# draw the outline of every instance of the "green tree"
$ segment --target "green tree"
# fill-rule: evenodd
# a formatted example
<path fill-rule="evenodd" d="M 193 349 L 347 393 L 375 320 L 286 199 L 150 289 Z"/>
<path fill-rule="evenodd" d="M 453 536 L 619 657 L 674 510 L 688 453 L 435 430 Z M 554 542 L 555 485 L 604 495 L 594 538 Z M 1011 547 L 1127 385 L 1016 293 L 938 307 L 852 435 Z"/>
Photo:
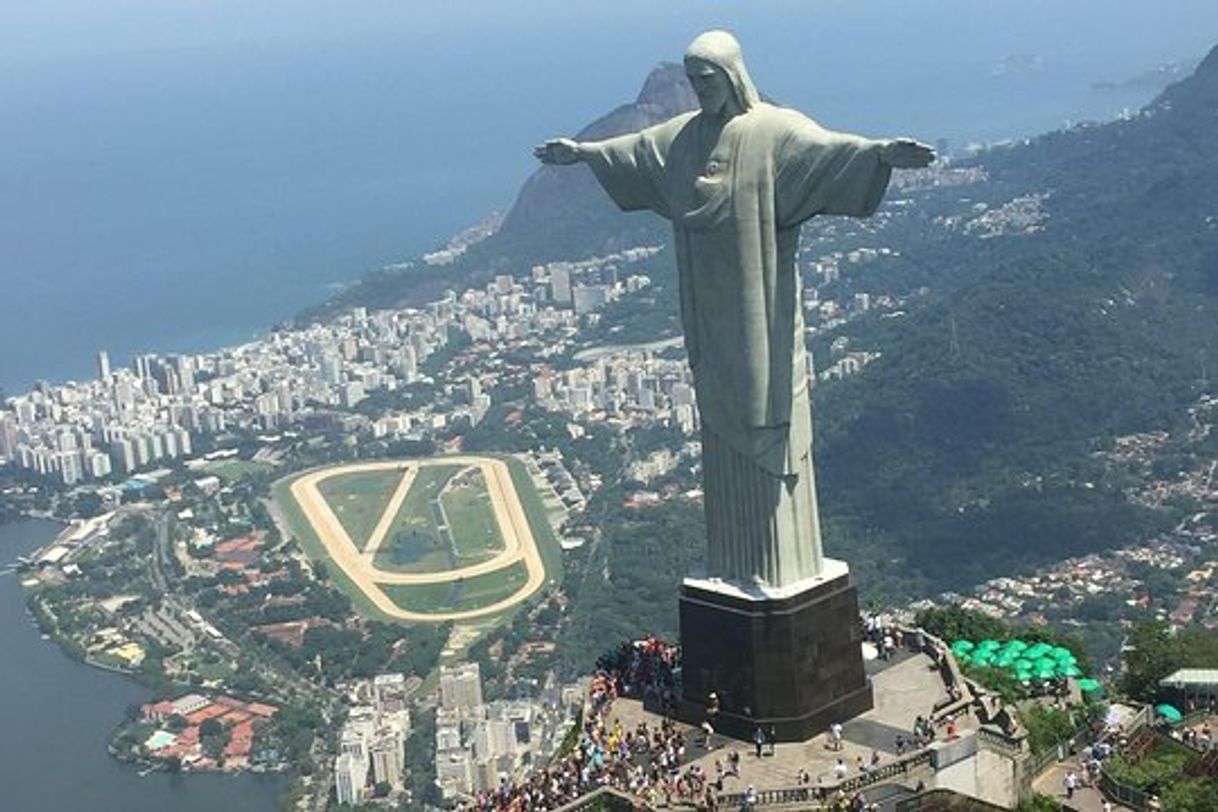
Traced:
<path fill-rule="evenodd" d="M 1189 628 L 1173 634 L 1169 626 L 1161 621 L 1149 621 L 1135 625 L 1126 643 L 1124 660 L 1125 670 L 1121 683 L 1122 690 L 1135 699 L 1150 702 L 1159 696 L 1159 681 L 1181 668 L 1218 668 L 1218 634 L 1201 628 Z"/>

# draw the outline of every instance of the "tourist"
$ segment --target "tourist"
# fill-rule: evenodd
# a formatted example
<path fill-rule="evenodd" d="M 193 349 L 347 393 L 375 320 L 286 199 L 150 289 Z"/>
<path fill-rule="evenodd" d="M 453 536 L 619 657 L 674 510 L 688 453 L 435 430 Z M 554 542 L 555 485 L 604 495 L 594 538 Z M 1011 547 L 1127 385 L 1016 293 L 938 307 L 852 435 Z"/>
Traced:
<path fill-rule="evenodd" d="M 715 792 L 702 769 L 695 767 L 681 775 L 685 751 L 684 738 L 671 717 L 652 725 L 642 720 L 630 731 L 611 715 L 614 699 L 622 695 L 641 696 L 646 686 L 662 684 L 671 679 L 673 667 L 679 663 L 679 650 L 650 637 L 643 641 L 625 644 L 602 660 L 590 686 L 580 738 L 575 748 L 567 755 L 526 776 L 516 785 L 506 781 L 494 790 L 480 794 L 461 809 L 483 812 L 545 812 L 568 804 L 603 786 L 612 786 L 654 807 L 662 798 L 668 805 L 702 803 L 707 792 Z"/>
<path fill-rule="evenodd" d="M 1078 775 L 1072 770 L 1068 770 L 1063 780 L 1067 800 L 1072 799 L 1074 794 L 1074 792 L 1078 785 Z"/>
<path fill-rule="evenodd" d="M 838 781 L 845 780 L 848 770 L 848 769 L 843 759 L 839 757 L 834 768 L 835 775 Z"/>
<path fill-rule="evenodd" d="M 740 773 L 740 752 L 737 750 L 732 750 L 729 754 L 729 772 L 732 777 L 739 777 Z"/>
<path fill-rule="evenodd" d="M 830 727 L 830 736 L 832 749 L 836 751 L 841 751 L 843 744 L 843 726 L 838 722 L 833 722 Z"/>
<path fill-rule="evenodd" d="M 752 737 L 755 744 L 755 754 L 757 758 L 761 758 L 763 746 L 765 742 L 765 735 L 761 727 L 757 726 Z"/>

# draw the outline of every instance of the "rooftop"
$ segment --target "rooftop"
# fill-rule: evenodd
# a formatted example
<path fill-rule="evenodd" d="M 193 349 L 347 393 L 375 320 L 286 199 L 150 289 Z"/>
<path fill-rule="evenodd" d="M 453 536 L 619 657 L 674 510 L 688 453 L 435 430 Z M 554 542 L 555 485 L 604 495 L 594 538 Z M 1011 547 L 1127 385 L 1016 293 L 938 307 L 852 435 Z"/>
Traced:
<path fill-rule="evenodd" d="M 1184 668 L 1180 669 L 1161 680 L 1160 685 L 1166 687 L 1175 687 L 1180 688 L 1198 686 L 1218 686 L 1218 669 Z"/>

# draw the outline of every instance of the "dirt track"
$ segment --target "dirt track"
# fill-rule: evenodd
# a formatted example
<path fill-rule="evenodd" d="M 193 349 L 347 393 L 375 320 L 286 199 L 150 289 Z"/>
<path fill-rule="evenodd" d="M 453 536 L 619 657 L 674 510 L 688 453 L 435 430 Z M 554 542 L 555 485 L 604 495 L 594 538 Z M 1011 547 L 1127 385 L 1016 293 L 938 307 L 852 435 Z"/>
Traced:
<path fill-rule="evenodd" d="M 425 461 L 360 463 L 324 469 L 304 475 L 291 484 L 290 491 L 313 528 L 330 558 L 380 611 L 397 619 L 412 621 L 455 621 L 475 619 L 503 611 L 530 597 L 545 582 L 545 572 L 539 551 L 507 465 L 500 460 L 482 457 L 458 456 Z M 378 569 L 374 563 L 374 556 L 384 538 L 420 466 L 454 464 L 476 466 L 482 471 L 495 516 L 504 540 L 504 550 L 491 559 L 468 567 L 436 573 L 397 573 Z M 526 584 L 509 597 L 485 608 L 455 612 L 421 613 L 401 609 L 388 597 L 378 584 L 428 584 L 445 583 L 501 570 L 519 561 L 523 562 L 529 575 Z M 340 475 L 396 469 L 402 471 L 402 478 L 363 552 L 358 549 L 320 492 L 318 485 L 326 479 Z"/>

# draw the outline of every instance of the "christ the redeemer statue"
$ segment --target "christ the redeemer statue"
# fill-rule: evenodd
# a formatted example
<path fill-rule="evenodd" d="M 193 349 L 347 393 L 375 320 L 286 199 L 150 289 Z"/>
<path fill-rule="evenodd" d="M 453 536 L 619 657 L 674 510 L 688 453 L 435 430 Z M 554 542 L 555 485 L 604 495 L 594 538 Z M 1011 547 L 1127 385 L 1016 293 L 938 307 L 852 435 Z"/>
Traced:
<path fill-rule="evenodd" d="M 678 267 L 682 324 L 702 421 L 702 445 L 709 576 L 752 590 L 780 591 L 822 575 L 823 562 L 811 452 L 812 436 L 808 376 L 799 280 L 794 261 L 801 223 L 819 214 L 866 217 L 875 211 L 886 189 L 892 169 L 922 167 L 934 160 L 932 149 L 909 139 L 877 140 L 827 130 L 800 113 L 763 102 L 745 68 L 738 42 L 729 32 L 711 31 L 696 38 L 685 53 L 685 68 L 701 108 L 645 130 L 599 142 L 549 141 L 534 150 L 541 162 L 557 164 L 587 163 L 621 210 L 650 209 L 672 222 Z"/>

